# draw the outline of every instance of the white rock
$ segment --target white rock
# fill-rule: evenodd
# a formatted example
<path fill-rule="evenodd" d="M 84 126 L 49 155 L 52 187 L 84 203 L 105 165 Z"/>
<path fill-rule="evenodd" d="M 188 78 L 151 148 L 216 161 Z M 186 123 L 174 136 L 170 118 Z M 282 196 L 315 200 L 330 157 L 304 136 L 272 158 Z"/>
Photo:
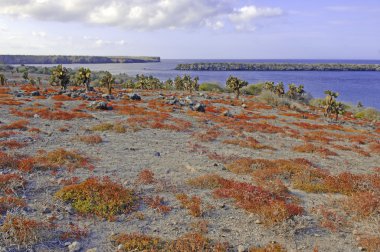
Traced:
<path fill-rule="evenodd" d="M 68 246 L 69 252 L 75 252 L 80 250 L 81 248 L 81 244 L 78 242 L 76 241 L 72 243 Z"/>
<path fill-rule="evenodd" d="M 244 252 L 245 251 L 245 247 L 243 245 L 239 245 L 237 249 L 238 251 L 239 252 Z"/>
<path fill-rule="evenodd" d="M 97 252 L 97 248 L 90 248 L 92 249 L 87 249 L 86 252 Z"/>
<path fill-rule="evenodd" d="M 117 250 L 119 251 L 123 250 L 123 245 L 121 243 L 119 246 L 118 244 Z"/>

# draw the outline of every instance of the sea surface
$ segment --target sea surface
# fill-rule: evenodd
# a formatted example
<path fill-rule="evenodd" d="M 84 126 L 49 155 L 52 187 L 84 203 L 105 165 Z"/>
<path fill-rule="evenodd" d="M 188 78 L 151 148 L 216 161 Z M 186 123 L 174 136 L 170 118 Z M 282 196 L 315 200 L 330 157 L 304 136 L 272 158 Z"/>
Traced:
<path fill-rule="evenodd" d="M 140 63 L 118 64 L 99 64 L 79 65 L 73 64 L 65 66 L 72 68 L 87 67 L 93 70 L 105 70 L 114 74 L 125 73 L 131 76 L 135 76 L 137 74 L 152 75 L 164 81 L 170 78 L 173 79 L 178 75 L 190 74 L 193 77 L 198 76 L 201 82 L 215 82 L 224 86 L 226 80 L 231 74 L 252 83 L 257 83 L 267 81 L 282 82 L 286 85 L 292 83 L 304 85 L 306 91 L 316 98 L 324 97 L 323 91 L 330 90 L 340 93 L 338 100 L 356 104 L 360 101 L 367 107 L 374 107 L 380 110 L 380 72 L 355 72 L 351 71 L 337 72 L 293 71 L 204 71 L 180 71 L 174 70 L 177 64 L 184 63 L 209 62 L 226 62 L 249 63 L 335 63 L 358 64 L 380 64 L 380 60 L 284 60 L 280 59 L 274 60 L 242 60 L 220 59 L 216 60 L 210 59 L 161 59 L 161 63 Z"/>

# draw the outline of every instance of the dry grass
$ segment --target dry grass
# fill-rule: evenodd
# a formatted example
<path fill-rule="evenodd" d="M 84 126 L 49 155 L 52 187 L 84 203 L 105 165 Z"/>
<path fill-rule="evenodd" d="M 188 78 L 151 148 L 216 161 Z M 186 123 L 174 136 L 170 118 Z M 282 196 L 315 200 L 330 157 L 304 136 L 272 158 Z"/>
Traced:
<path fill-rule="evenodd" d="M 25 180 L 21 175 L 12 173 L 8 173 L 10 174 L 0 174 L 0 190 L 1 188 L 0 194 L 4 194 L 8 195 L 12 194 L 16 195 L 25 188 L 26 184 L 27 184 Z"/>
<path fill-rule="evenodd" d="M 172 209 L 171 207 L 167 205 L 163 197 L 157 196 L 153 197 L 144 197 L 144 203 L 150 207 L 151 208 L 160 213 L 165 214 L 171 211 Z"/>
<path fill-rule="evenodd" d="M 232 139 L 224 140 L 223 143 L 226 144 L 237 145 L 243 148 L 260 149 L 264 149 L 275 150 L 275 148 L 261 144 L 261 143 L 252 137 L 248 137 L 244 140 L 240 140 Z"/>
<path fill-rule="evenodd" d="M 148 184 L 152 184 L 156 182 L 155 178 L 154 177 L 154 173 L 151 171 L 147 169 L 144 169 L 138 174 L 138 178 L 137 178 L 136 182 L 140 184 L 144 184 L 146 185 Z"/>
<path fill-rule="evenodd" d="M 252 247 L 248 249 L 248 252 L 285 252 L 287 251 L 284 247 L 279 244 L 275 242 L 274 243 L 270 243 L 262 247 Z"/>
<path fill-rule="evenodd" d="M 316 153 L 322 156 L 338 156 L 338 154 L 330 150 L 329 149 L 314 145 L 310 143 L 306 143 L 306 144 L 294 147 L 293 150 L 297 152 L 306 153 Z"/>
<path fill-rule="evenodd" d="M 56 169 L 64 167 L 71 171 L 80 168 L 84 168 L 91 169 L 92 167 L 88 158 L 82 155 L 75 151 L 66 150 L 62 148 L 57 149 L 49 152 L 44 151 L 40 151 L 35 160 L 38 166 L 47 169 Z"/>
<path fill-rule="evenodd" d="M 80 139 L 78 140 L 87 144 L 93 145 L 98 144 L 103 142 L 103 140 L 101 136 L 99 135 L 84 135 L 86 136 L 81 136 L 77 139 Z"/>
<path fill-rule="evenodd" d="M 26 248 L 31 247 L 37 243 L 51 239 L 54 228 L 50 223 L 40 221 L 28 218 L 24 216 L 20 215 L 15 215 L 7 214 L 0 228 L 2 235 L 0 238 L 1 243 L 6 246 L 12 246 L 17 245 L 17 247 Z"/>
<path fill-rule="evenodd" d="M 0 195 L 0 214 L 4 214 L 3 215 L 7 213 L 7 211 L 12 210 L 18 208 L 22 208 L 26 206 L 27 205 L 25 201 L 25 200 L 18 198 L 9 196 L 1 197 Z"/>

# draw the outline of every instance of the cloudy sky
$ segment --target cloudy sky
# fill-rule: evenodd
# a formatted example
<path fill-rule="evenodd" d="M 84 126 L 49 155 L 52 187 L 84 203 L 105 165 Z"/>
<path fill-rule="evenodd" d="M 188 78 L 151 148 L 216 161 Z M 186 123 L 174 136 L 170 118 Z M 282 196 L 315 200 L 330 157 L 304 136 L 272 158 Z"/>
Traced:
<path fill-rule="evenodd" d="M 164 58 L 246 58 L 277 59 L 281 58 L 354 59 L 380 59 L 380 0 L 320 0 L 316 1 L 298 0 L 61 0 L 0 0 L 0 54 L 56 54 L 79 55 L 137 55 L 160 56 Z"/>

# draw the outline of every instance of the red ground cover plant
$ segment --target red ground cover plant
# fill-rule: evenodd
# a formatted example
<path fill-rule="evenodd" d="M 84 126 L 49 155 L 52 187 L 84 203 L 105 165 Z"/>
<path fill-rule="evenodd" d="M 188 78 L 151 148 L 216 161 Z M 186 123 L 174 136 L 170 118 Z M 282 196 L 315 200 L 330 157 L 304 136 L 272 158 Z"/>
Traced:
<path fill-rule="evenodd" d="M 329 149 L 314 145 L 310 143 L 306 143 L 306 144 L 294 147 L 293 150 L 297 152 L 306 153 L 316 153 L 322 156 L 338 156 L 338 154 L 330 150 Z"/>
<path fill-rule="evenodd" d="M 183 194 L 177 194 L 176 196 L 177 200 L 181 203 L 181 207 L 184 208 L 188 209 L 190 214 L 195 217 L 199 217 L 203 215 L 203 212 L 201 208 L 202 201 L 201 200 L 199 197 L 194 195 L 190 197 L 188 195 L 181 193 Z"/>
<path fill-rule="evenodd" d="M 143 199 L 145 204 L 149 206 L 151 208 L 160 213 L 165 214 L 171 211 L 172 209 L 171 207 L 166 204 L 164 198 L 157 195 L 158 196 L 152 197 L 144 197 Z"/>
<path fill-rule="evenodd" d="M 372 252 L 376 252 L 380 251 L 380 236 L 370 235 L 362 235 L 358 237 L 358 243 L 361 247 L 365 248 L 365 251 Z"/>
<path fill-rule="evenodd" d="M 229 198 L 234 199 L 237 206 L 244 209 L 249 212 L 254 213 L 262 217 L 264 223 L 268 225 L 272 225 L 283 221 L 292 217 L 293 216 L 303 214 L 303 208 L 291 202 L 291 198 L 285 198 L 281 195 L 268 191 L 260 187 L 246 183 L 225 179 L 217 175 L 204 175 L 204 176 L 187 181 L 189 184 L 196 187 L 213 189 L 213 195 L 217 198 Z"/>
<path fill-rule="evenodd" d="M 56 101 L 69 101 L 76 100 L 66 95 L 55 95 L 50 98 Z"/>
<path fill-rule="evenodd" d="M 244 148 L 259 149 L 264 149 L 275 150 L 275 148 L 268 146 L 262 144 L 258 141 L 252 137 L 247 137 L 246 139 L 242 140 L 232 139 L 228 139 L 223 141 L 224 144 L 228 144 L 237 145 Z"/>
<path fill-rule="evenodd" d="M 306 113 L 287 113 L 283 112 L 281 113 L 280 111 L 279 115 L 290 117 L 293 117 L 299 119 L 305 119 L 314 120 L 320 118 L 320 116 L 316 114 Z"/>
<path fill-rule="evenodd" d="M 152 184 L 156 182 L 156 179 L 154 178 L 154 174 L 151 170 L 147 169 L 143 169 L 138 175 L 136 182 L 140 184 L 146 184 L 144 185 L 151 184 Z"/>
<path fill-rule="evenodd" d="M 25 120 L 20 120 L 13 122 L 7 125 L 2 126 L 1 129 L 4 130 L 17 130 L 15 129 L 22 130 L 27 130 L 27 126 L 29 123 L 29 121 Z"/>
<path fill-rule="evenodd" d="M 0 147 L 3 147 L 9 149 L 17 149 L 22 148 L 28 145 L 25 143 L 19 142 L 15 140 L 7 140 L 5 141 L 0 141 Z"/>
<path fill-rule="evenodd" d="M 213 127 L 215 128 L 208 129 L 207 131 L 203 132 L 198 132 L 193 134 L 193 138 L 194 137 L 198 140 L 202 142 L 207 142 L 214 141 L 223 134 L 222 133 L 222 132 L 217 129 L 217 127 Z"/>
<path fill-rule="evenodd" d="M 16 132 L 12 131 L 2 131 L 4 132 L 0 132 L 0 138 L 10 138 L 8 137 L 13 136 L 17 134 Z"/>
<path fill-rule="evenodd" d="M 92 118 L 92 116 L 86 113 L 82 112 L 73 112 L 58 110 L 51 110 L 48 108 L 38 108 L 28 107 L 30 108 L 25 108 L 21 111 L 14 109 L 11 108 L 10 111 L 13 114 L 17 116 L 27 117 L 29 118 L 33 117 L 37 115 L 44 119 L 51 120 L 70 120 L 78 118 Z"/>
<path fill-rule="evenodd" d="M 70 171 L 80 168 L 84 168 L 91 169 L 93 168 L 90 162 L 89 158 L 82 155 L 76 151 L 67 150 L 62 148 L 57 149 L 49 152 L 44 151 L 40 151 L 35 158 L 36 165 L 41 168 L 48 169 L 57 169 L 61 167 L 65 167 Z"/>

